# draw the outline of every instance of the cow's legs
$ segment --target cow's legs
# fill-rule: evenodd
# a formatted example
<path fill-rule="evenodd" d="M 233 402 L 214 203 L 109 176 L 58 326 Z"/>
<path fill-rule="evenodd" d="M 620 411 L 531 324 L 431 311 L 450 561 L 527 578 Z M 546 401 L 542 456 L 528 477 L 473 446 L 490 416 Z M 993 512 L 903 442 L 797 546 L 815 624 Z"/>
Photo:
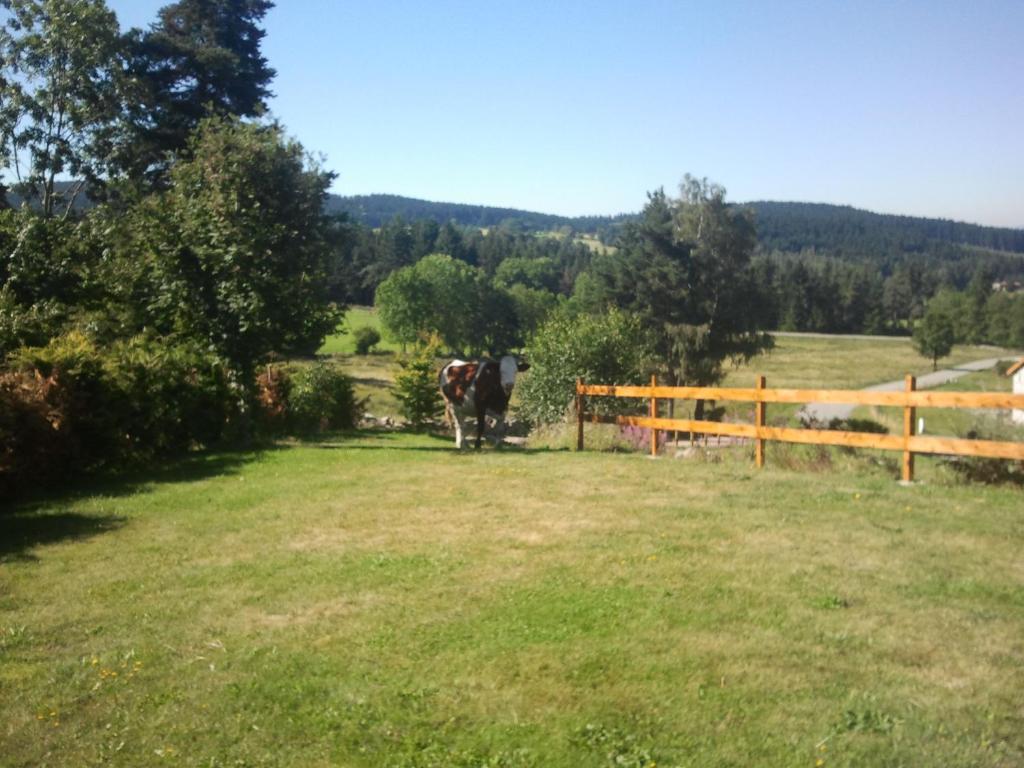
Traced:
<path fill-rule="evenodd" d="M 460 414 L 449 404 L 445 407 L 448 411 L 450 419 L 454 426 L 455 432 L 455 444 L 457 449 L 462 449 L 464 446 L 464 437 L 462 429 L 462 419 Z"/>
<path fill-rule="evenodd" d="M 486 409 L 483 403 L 477 403 L 477 425 L 475 446 L 476 450 L 479 450 L 481 446 L 481 441 L 486 425 Z"/>
<path fill-rule="evenodd" d="M 504 414 L 495 414 L 494 437 L 494 444 L 496 448 L 500 448 L 504 441 L 507 426 Z"/>

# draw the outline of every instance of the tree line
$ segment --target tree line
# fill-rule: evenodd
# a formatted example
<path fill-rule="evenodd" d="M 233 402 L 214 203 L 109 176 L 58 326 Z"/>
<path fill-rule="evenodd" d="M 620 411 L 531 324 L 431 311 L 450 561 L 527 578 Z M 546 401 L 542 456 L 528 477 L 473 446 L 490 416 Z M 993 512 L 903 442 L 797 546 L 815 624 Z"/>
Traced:
<path fill-rule="evenodd" d="M 1020 259 L 1000 259 L 1003 255 L 1024 254 L 1024 229 L 985 226 L 947 220 L 873 213 L 848 206 L 811 203 L 759 201 L 737 204 L 752 211 L 756 227 L 759 253 L 812 254 L 848 261 L 876 263 L 886 276 L 903 260 L 917 258 L 927 262 L 972 264 L 978 257 L 993 258 L 1010 271 L 1022 272 Z M 440 223 L 451 221 L 457 226 L 481 228 L 498 227 L 523 231 L 558 231 L 596 235 L 601 242 L 610 243 L 628 222 L 637 220 L 638 214 L 567 217 L 512 209 L 427 201 L 394 195 L 360 195 L 347 197 L 329 196 L 328 212 L 345 214 L 353 221 L 375 229 L 396 216 L 409 220 L 430 218 Z"/>
<path fill-rule="evenodd" d="M 1022 257 L 974 255 L 971 260 L 941 261 L 918 255 L 899 260 L 889 272 L 870 260 L 851 261 L 810 252 L 795 254 L 765 251 L 754 245 L 749 266 L 751 286 L 745 310 L 761 329 L 879 335 L 910 335 L 935 295 L 982 285 L 994 296 L 993 306 L 1014 306 L 1015 294 L 993 288 L 994 284 L 1012 288 Z M 411 222 L 395 217 L 376 230 L 344 220 L 339 225 L 344 232 L 334 259 L 332 296 L 340 300 L 361 304 L 372 304 L 377 286 L 395 270 L 415 263 L 428 254 L 441 253 L 481 270 L 488 279 L 499 278 L 504 288 L 519 287 L 526 332 L 536 326 L 538 310 L 579 294 L 585 298 L 593 283 L 594 271 L 602 264 L 614 264 L 628 247 L 638 221 L 629 222 L 613 239 L 613 248 L 606 256 L 570 234 L 547 236 L 499 228 L 484 231 L 426 219 Z M 1001 315 L 993 308 L 992 321 L 973 312 L 959 322 L 976 324 L 970 336 L 973 341 L 1002 344 L 1018 336 L 1016 314 Z M 731 206 L 738 213 L 747 209 Z M 524 288 L 534 291 L 527 298 Z"/>
<path fill-rule="evenodd" d="M 0 486 L 135 460 L 226 439 L 249 439 L 261 429 L 316 424 L 350 425 L 355 411 L 350 381 L 322 366 L 290 375 L 264 365 L 278 358 L 312 354 L 341 321 L 342 308 L 331 301 L 331 272 L 338 228 L 324 212 L 331 175 L 281 125 L 265 117 L 273 70 L 261 53 L 262 21 L 272 4 L 264 0 L 180 0 L 162 7 L 150 27 L 123 31 L 104 0 L 0 0 L 0 167 L 18 204 L 0 212 Z M 80 205 L 86 187 L 92 204 Z"/>
<path fill-rule="evenodd" d="M 332 218 L 334 232 L 330 286 L 332 297 L 341 302 L 368 305 L 373 303 L 377 287 L 395 270 L 412 265 L 429 254 L 445 254 L 460 262 L 479 269 L 489 278 L 507 274 L 512 270 L 527 270 L 534 276 L 526 282 L 533 287 L 542 288 L 553 294 L 571 295 L 577 277 L 589 267 L 593 252 L 588 246 L 570 236 L 524 232 L 502 226 L 486 230 L 458 225 L 451 221 L 440 223 L 432 219 L 409 220 L 397 215 L 378 228 L 372 228 L 352 221 L 343 215 Z"/>
<path fill-rule="evenodd" d="M 762 328 L 796 331 L 909 335 L 923 317 L 929 300 L 941 291 L 963 291 L 975 279 L 1012 287 L 1024 277 L 1024 256 L 1011 250 L 1024 248 L 1024 236 L 1020 231 L 909 217 L 886 216 L 839 206 L 786 203 L 756 203 L 751 206 L 729 206 L 749 211 L 756 235 L 750 267 L 754 286 L 748 310 Z M 483 269 L 492 277 L 505 259 L 551 259 L 558 265 L 558 288 L 546 288 L 554 296 L 572 297 L 581 276 L 585 293 L 596 254 L 567 218 L 550 237 L 524 230 L 522 222 L 511 218 L 485 230 L 459 222 L 457 209 L 416 200 L 427 217 L 411 221 L 398 214 L 374 228 L 348 217 L 343 221 L 347 236 L 339 252 L 336 274 L 348 293 L 335 295 L 357 303 L 371 303 L 375 288 L 389 273 L 430 253 L 443 253 Z M 613 249 L 621 247 L 639 220 L 635 215 L 604 222 L 601 241 Z M 989 333 L 990 324 L 978 325 L 978 339 L 997 343 L 1008 335 Z M 402 210 L 407 198 L 392 197 L 393 210 Z M 452 218 L 436 221 L 437 214 L 452 214 Z"/>
<path fill-rule="evenodd" d="M 331 195 L 327 202 L 328 213 L 343 213 L 356 222 L 372 228 L 379 227 L 396 216 L 408 220 L 431 219 L 439 223 L 452 222 L 458 226 L 476 228 L 502 227 L 519 231 L 546 231 L 566 228 L 573 231 L 595 233 L 602 229 L 608 229 L 628 219 L 630 215 L 569 217 L 501 207 L 429 201 L 387 194 L 345 196 Z"/>

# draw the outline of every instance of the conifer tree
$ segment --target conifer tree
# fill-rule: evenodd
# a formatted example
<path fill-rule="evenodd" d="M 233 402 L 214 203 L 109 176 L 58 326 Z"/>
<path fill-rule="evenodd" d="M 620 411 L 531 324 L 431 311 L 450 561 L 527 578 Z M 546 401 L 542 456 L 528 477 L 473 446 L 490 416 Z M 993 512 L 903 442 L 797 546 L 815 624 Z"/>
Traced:
<path fill-rule="evenodd" d="M 166 181 L 170 157 L 187 149 L 189 137 L 204 118 L 215 115 L 253 117 L 265 114 L 270 82 L 276 74 L 259 49 L 266 32 L 259 25 L 274 4 L 268 0 L 179 0 L 160 9 L 156 23 L 147 31 L 134 30 L 127 35 L 131 52 L 129 93 L 125 105 L 130 109 L 118 162 L 129 177 L 144 175 L 152 181 Z"/>

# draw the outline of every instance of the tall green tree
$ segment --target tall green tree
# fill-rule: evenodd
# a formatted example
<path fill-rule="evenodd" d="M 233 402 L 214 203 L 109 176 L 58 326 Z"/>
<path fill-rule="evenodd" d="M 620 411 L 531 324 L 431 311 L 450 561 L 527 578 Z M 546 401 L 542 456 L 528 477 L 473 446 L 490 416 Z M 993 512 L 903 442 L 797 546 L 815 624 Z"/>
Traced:
<path fill-rule="evenodd" d="M 189 137 L 203 119 L 211 115 L 253 117 L 265 114 L 270 82 L 276 74 L 260 51 L 265 32 L 260 25 L 273 3 L 268 0 L 179 0 L 160 9 L 157 20 L 148 31 L 133 30 L 126 36 L 130 53 L 130 95 L 118 163 L 130 177 L 146 176 L 158 182 L 166 179 L 172 155 L 187 150 Z"/>
<path fill-rule="evenodd" d="M 929 306 L 926 310 L 925 315 L 916 326 L 913 333 L 913 342 L 915 347 L 921 355 L 931 359 L 933 363 L 933 370 L 937 370 L 937 360 L 948 355 L 951 351 L 955 341 L 955 332 L 953 320 L 941 308 Z"/>
<path fill-rule="evenodd" d="M 20 192 L 38 202 L 44 217 L 69 212 L 83 183 L 97 180 L 105 170 L 115 119 L 120 111 L 117 90 L 120 37 L 116 17 L 102 0 L 0 0 L 0 8 L 7 13 L 0 32 L 0 146 L 6 165 L 13 168 Z M 56 180 L 64 174 L 80 181 L 68 189 L 60 189 Z"/>
<path fill-rule="evenodd" d="M 726 360 L 745 360 L 772 346 L 771 338 L 758 328 L 758 314 L 749 310 L 757 297 L 748 267 L 756 241 L 751 215 L 726 203 L 723 187 L 685 176 L 679 199 L 671 199 L 660 190 L 651 194 L 639 221 L 626 227 L 618 253 L 596 258 L 593 271 L 607 302 L 638 314 L 655 339 L 658 355 L 663 360 L 670 382 L 709 385 L 720 380 Z"/>
<path fill-rule="evenodd" d="M 993 272 L 987 264 L 979 264 L 976 269 L 966 290 L 966 294 L 969 300 L 969 325 L 970 331 L 967 338 L 970 342 L 977 343 L 985 340 L 987 329 L 986 305 L 992 294 Z"/>
<path fill-rule="evenodd" d="M 300 144 L 285 137 L 279 127 L 246 123 L 233 118 L 211 118 L 201 123 L 189 146 L 190 159 L 175 164 L 168 192 L 145 201 L 134 240 L 127 241 L 128 259 L 149 258 L 150 284 L 157 287 L 149 293 L 147 311 L 153 323 L 165 330 L 204 342 L 237 370 L 246 375 L 271 353 L 312 353 L 340 320 L 340 311 L 327 301 L 329 254 L 326 241 L 328 223 L 322 210 L 331 175 L 312 163 Z"/>
<path fill-rule="evenodd" d="M 424 335 L 437 334 L 449 349 L 458 353 L 477 354 L 486 351 L 497 354 L 517 346 L 521 342 L 514 300 L 506 291 L 493 285 L 481 270 L 444 254 L 431 254 L 412 265 L 396 270 L 377 289 L 375 301 L 384 331 L 392 340 L 405 344 L 415 342 Z"/>

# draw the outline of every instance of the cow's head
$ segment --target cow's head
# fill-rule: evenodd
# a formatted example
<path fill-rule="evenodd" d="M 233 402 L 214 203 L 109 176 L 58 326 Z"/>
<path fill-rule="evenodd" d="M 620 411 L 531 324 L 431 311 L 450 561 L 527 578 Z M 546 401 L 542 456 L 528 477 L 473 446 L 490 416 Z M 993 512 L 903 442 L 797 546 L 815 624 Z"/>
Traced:
<path fill-rule="evenodd" d="M 514 355 L 505 355 L 500 360 L 499 366 L 501 383 L 505 393 L 506 397 L 510 396 L 515 383 L 517 373 L 526 371 L 530 368 L 529 364 L 520 358 Z"/>

